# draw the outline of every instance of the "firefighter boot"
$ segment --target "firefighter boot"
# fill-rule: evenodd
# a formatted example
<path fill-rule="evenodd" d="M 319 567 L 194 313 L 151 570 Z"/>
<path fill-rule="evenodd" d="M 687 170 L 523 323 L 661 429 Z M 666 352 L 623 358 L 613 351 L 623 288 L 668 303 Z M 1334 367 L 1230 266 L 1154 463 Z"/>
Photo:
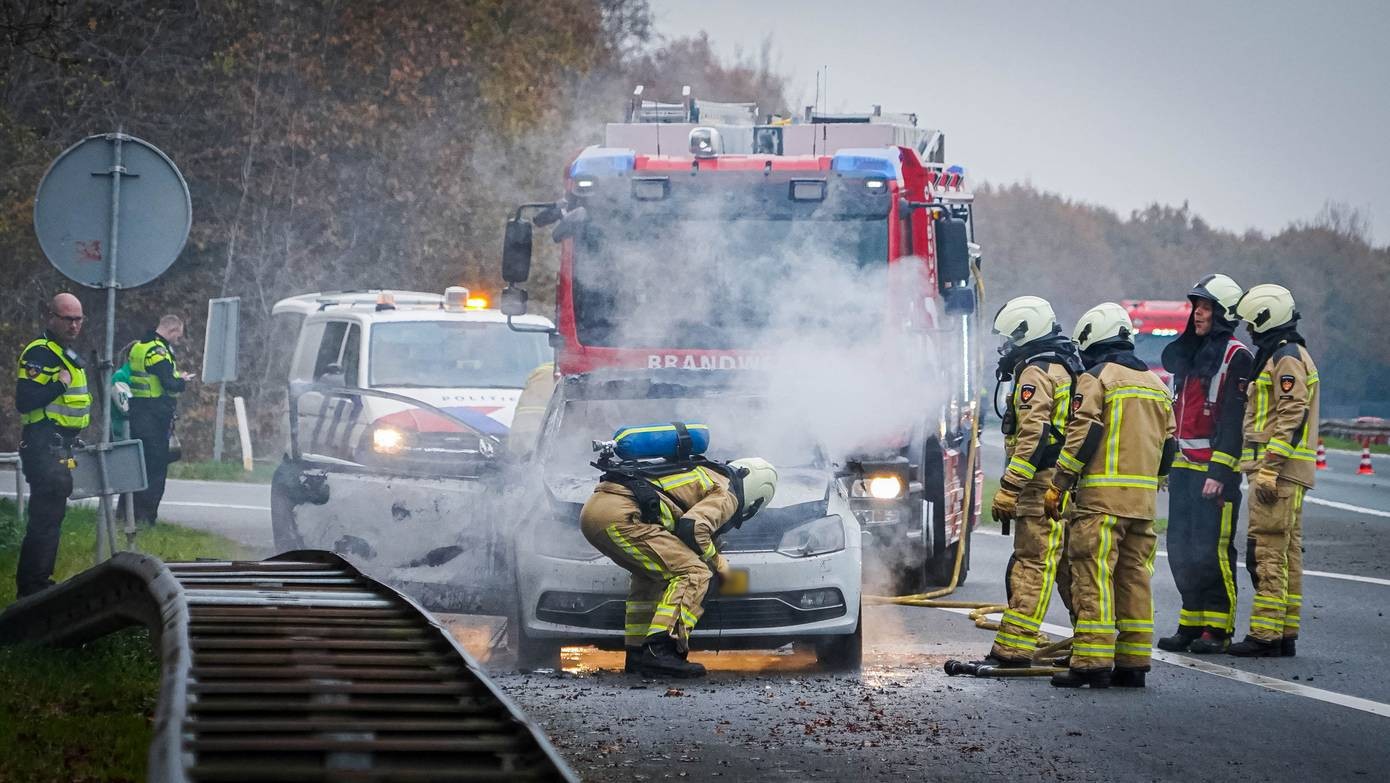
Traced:
<path fill-rule="evenodd" d="M 1207 630 L 1202 633 L 1201 637 L 1191 642 L 1187 649 L 1191 654 L 1216 654 L 1226 652 L 1229 646 L 1229 639 L 1223 634 Z"/>
<path fill-rule="evenodd" d="M 1183 652 L 1188 650 L 1190 645 L 1202 635 L 1201 629 L 1184 626 L 1180 626 L 1177 632 L 1171 636 L 1159 638 L 1156 645 L 1160 650 L 1171 652 Z"/>
<path fill-rule="evenodd" d="M 1052 686 L 1066 688 L 1079 688 L 1088 684 L 1092 689 L 1101 689 L 1110 687 L 1112 680 L 1112 672 L 1108 669 L 1095 669 L 1091 670 L 1077 669 L 1069 669 L 1053 675 L 1050 682 Z"/>
<path fill-rule="evenodd" d="M 1296 657 L 1296 643 L 1297 637 L 1286 637 L 1281 640 L 1281 657 Z"/>
<path fill-rule="evenodd" d="M 637 661 L 640 655 L 641 647 L 625 647 L 625 655 L 624 672 L 629 674 L 638 672 Z"/>
<path fill-rule="evenodd" d="M 704 665 L 681 660 L 674 640 L 662 633 L 650 637 L 637 654 L 635 665 L 636 672 L 645 676 L 660 677 L 692 678 L 703 677 L 706 673 Z"/>
<path fill-rule="evenodd" d="M 1144 688 L 1148 668 L 1129 668 L 1117 667 L 1111 678 L 1111 684 L 1116 687 L 1135 688 Z"/>
<path fill-rule="evenodd" d="M 992 651 L 979 660 L 971 662 L 972 664 L 1002 668 L 1025 668 L 1033 665 L 1030 658 L 1006 658 L 995 655 Z"/>
<path fill-rule="evenodd" d="M 1282 653 L 1282 645 L 1280 641 L 1269 642 L 1260 640 L 1247 635 L 1242 642 L 1230 645 L 1226 652 L 1231 655 L 1239 657 L 1280 657 Z"/>

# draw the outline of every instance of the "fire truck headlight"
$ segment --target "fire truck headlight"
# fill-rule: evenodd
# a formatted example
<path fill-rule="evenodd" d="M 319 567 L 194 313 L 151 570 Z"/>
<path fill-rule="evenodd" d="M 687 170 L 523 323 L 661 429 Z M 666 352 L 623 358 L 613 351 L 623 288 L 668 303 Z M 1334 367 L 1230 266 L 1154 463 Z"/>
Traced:
<path fill-rule="evenodd" d="M 896 499 L 902 495 L 903 489 L 903 484 L 900 478 L 896 476 L 877 476 L 868 479 L 867 486 L 870 496 L 877 499 L 884 500 Z"/>
<path fill-rule="evenodd" d="M 405 443 L 405 436 L 401 431 L 390 427 L 381 427 L 374 430 L 372 436 L 373 450 L 379 453 L 392 454 L 400 452 Z"/>

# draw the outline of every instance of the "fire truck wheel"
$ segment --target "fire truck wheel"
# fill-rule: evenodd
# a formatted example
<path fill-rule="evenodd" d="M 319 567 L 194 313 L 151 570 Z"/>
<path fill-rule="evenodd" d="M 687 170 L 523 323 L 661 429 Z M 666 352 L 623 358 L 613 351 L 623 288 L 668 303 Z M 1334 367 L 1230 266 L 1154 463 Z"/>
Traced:
<path fill-rule="evenodd" d="M 949 585 L 954 568 L 957 548 L 962 545 L 966 547 L 957 586 L 966 584 L 971 555 L 970 538 L 967 534 L 963 539 L 944 549 L 941 554 L 928 560 L 926 565 L 927 581 L 933 586 L 939 587 Z"/>

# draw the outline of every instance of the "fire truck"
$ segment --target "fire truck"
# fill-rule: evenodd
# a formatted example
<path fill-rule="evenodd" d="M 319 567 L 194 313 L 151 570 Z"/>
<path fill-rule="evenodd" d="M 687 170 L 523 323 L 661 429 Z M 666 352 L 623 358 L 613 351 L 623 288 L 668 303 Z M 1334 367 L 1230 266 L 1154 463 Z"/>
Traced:
<path fill-rule="evenodd" d="M 1120 303 L 1127 311 L 1136 330 L 1134 338 L 1136 356 L 1143 361 L 1167 384 L 1172 378 L 1162 367 L 1161 356 L 1163 348 L 1186 329 L 1192 306 L 1189 300 L 1135 300 L 1125 299 Z"/>
<path fill-rule="evenodd" d="M 697 100 L 686 88 L 679 102 L 648 101 L 638 86 L 622 121 L 606 125 L 604 143 L 581 150 L 565 170 L 563 198 L 519 205 L 505 227 L 500 308 L 514 318 L 527 312 L 535 228 L 550 227 L 559 257 L 554 344 L 559 379 L 537 450 L 550 515 L 574 519 L 596 476 L 577 445 L 607 437 L 630 416 L 672 417 L 684 410 L 727 420 L 722 432 L 759 453 L 789 450 L 781 465 L 823 468 L 828 481 L 810 495 L 843 501 L 850 510 L 841 534 L 862 542 L 865 582 L 909 593 L 950 579 L 958 547 L 967 547 L 978 517 L 982 471 L 967 469 L 979 394 L 977 286 L 980 251 L 974 240 L 973 203 L 962 168 L 946 163 L 944 135 L 907 114 L 826 115 L 809 108 L 799 118 L 764 117 L 755 105 Z M 787 381 L 785 346 L 804 335 L 826 335 L 825 355 L 862 351 L 856 371 L 894 386 L 891 405 L 879 398 L 823 398 L 797 408 L 802 420 L 777 437 L 755 437 L 762 422 L 777 415 Z M 826 510 L 826 502 L 775 507 L 728 536 L 721 547 L 736 565 L 739 551 L 780 551 L 779 541 Z M 816 428 L 822 415 L 878 417 L 885 406 L 903 413 L 861 444 L 828 446 Z M 573 590 L 564 593 L 573 623 L 523 605 L 524 626 L 534 632 L 562 635 L 566 627 L 597 630 L 600 623 L 581 617 L 603 601 Z M 971 508 L 965 508 L 965 483 L 974 482 Z M 575 422 L 578 407 L 587 407 L 588 420 Z M 840 286 L 857 289 L 842 299 Z"/>

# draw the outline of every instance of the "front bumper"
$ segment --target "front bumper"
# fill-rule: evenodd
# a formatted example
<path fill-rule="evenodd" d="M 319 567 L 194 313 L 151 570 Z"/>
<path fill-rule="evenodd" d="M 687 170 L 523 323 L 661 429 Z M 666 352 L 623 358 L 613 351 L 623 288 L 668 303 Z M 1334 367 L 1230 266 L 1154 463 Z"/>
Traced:
<path fill-rule="evenodd" d="M 726 647 L 738 646 L 739 639 L 747 643 L 850 634 L 856 630 L 859 618 L 861 571 L 861 551 L 854 540 L 843 551 L 796 559 L 774 552 L 725 553 L 732 568 L 749 570 L 749 594 L 738 596 L 708 596 L 704 614 L 693 634 L 693 645 L 720 639 Z M 518 559 L 520 617 L 529 637 L 562 639 L 578 643 L 621 643 L 629 574 L 603 557 L 586 561 L 571 560 L 524 552 Z"/>

